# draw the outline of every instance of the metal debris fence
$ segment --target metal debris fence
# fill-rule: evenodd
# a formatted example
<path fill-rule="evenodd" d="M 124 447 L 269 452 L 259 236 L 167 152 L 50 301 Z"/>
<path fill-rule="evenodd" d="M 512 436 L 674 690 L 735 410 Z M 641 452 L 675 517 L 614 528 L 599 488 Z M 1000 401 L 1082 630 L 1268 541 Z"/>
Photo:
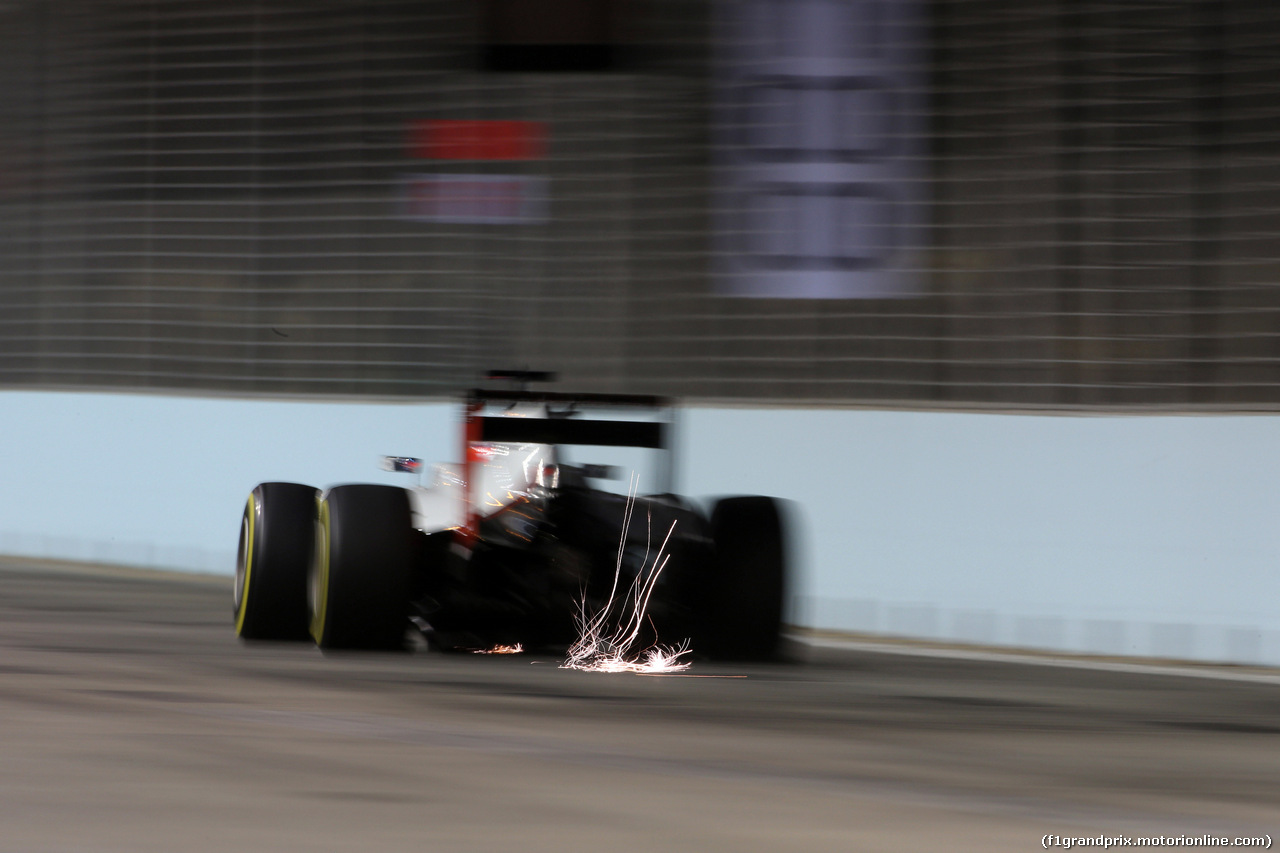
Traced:
<path fill-rule="evenodd" d="M 48 0 L 0 4 L 0 387 L 432 398 L 456 391 L 492 365 L 553 369 L 572 388 L 773 404 L 1087 408 L 1275 408 L 1280 395 L 1280 7 L 1259 3 L 939 0 L 917 3 L 918 25 L 874 30 L 911 61 L 887 101 L 853 97 L 895 158 L 919 241 L 882 262 L 909 288 L 868 298 L 746 298 L 726 293 L 724 224 L 743 131 L 785 138 L 797 120 L 782 106 L 725 111 L 724 59 L 758 35 L 740 22 L 772 13 L 782 30 L 808 7 L 875 20 L 891 1 L 650 0 L 630 22 L 605 68 L 583 71 L 486 70 L 476 35 L 481 5 L 428 0 L 374 2 Z M 426 121 L 493 121 L 546 128 L 545 149 L 528 156 L 424 157 L 409 138 Z M 446 198 L 456 182 L 502 185 L 482 207 L 459 215 Z M 810 92 L 779 62 L 768 97 Z"/>

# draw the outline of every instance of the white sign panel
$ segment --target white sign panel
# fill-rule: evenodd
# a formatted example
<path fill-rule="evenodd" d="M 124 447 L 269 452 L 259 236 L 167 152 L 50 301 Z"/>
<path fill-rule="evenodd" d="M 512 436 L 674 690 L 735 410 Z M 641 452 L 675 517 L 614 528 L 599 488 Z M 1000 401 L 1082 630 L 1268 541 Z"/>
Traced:
<path fill-rule="evenodd" d="M 715 121 L 715 279 L 721 293 L 740 296 L 794 298 L 873 298 L 914 296 L 921 286 L 916 257 L 926 238 L 926 195 L 924 62 L 927 56 L 923 3 L 916 0 L 727 0 L 718 6 Z"/>
<path fill-rule="evenodd" d="M 481 224 L 535 223 L 545 221 L 547 214 L 547 178 L 540 176 L 483 174 L 415 174 L 404 177 L 401 189 L 402 215 L 409 219 L 427 222 Z"/>

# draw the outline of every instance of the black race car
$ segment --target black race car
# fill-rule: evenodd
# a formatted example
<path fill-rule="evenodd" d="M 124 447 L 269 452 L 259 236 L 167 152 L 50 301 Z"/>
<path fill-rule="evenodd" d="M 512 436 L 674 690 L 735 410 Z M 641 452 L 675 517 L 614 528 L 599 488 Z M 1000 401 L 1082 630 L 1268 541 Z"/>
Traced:
<path fill-rule="evenodd" d="M 664 398 L 637 395 L 569 394 L 528 390 L 528 383 L 550 375 L 523 371 L 491 372 L 489 378 L 521 382 L 519 390 L 471 390 L 464 400 L 462 463 L 435 466 L 427 484 L 404 488 L 371 484 L 334 485 L 323 491 L 302 484 L 269 482 L 252 489 L 242 520 L 235 578 L 235 630 L 245 640 L 313 639 L 322 649 L 404 648 L 410 628 L 420 631 L 431 646 L 447 649 L 570 647 L 588 624 L 633 620 L 635 650 L 663 642 L 708 657 L 762 659 L 777 651 L 787 571 L 783 515 L 778 502 L 769 497 L 729 497 L 714 502 L 709 513 L 671 492 L 673 404 Z M 629 488 L 609 487 L 623 466 L 573 462 L 571 454 L 588 448 L 629 458 L 640 452 L 657 458 L 655 494 L 636 496 L 634 474 Z M 419 475 L 423 464 L 411 457 L 385 457 L 384 467 Z"/>

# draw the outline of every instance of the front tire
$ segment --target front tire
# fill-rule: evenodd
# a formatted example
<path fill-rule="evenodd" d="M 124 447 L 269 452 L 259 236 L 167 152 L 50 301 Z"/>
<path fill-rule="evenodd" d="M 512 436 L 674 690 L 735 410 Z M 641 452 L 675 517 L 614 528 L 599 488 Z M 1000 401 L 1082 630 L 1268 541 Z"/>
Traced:
<path fill-rule="evenodd" d="M 772 498 L 751 496 L 722 499 L 714 506 L 710 521 L 710 529 L 716 552 L 714 581 L 711 586 L 709 608 L 711 652 L 717 659 L 768 660 L 777 654 L 781 637 L 784 594 L 787 570 L 783 519 L 777 502 Z"/>
<path fill-rule="evenodd" d="M 379 485 L 346 485 L 329 488 L 319 499 L 315 535 L 315 546 L 309 579 L 310 632 L 316 643 L 324 650 L 353 649 L 404 649 L 411 575 L 415 546 L 408 494 L 401 488 Z"/>
<path fill-rule="evenodd" d="M 304 640 L 308 638 L 307 579 L 314 537 L 313 526 L 317 490 L 301 484 L 272 482 L 259 484 L 250 493 L 242 520 L 233 595 L 235 627 L 238 636 L 247 640 Z"/>

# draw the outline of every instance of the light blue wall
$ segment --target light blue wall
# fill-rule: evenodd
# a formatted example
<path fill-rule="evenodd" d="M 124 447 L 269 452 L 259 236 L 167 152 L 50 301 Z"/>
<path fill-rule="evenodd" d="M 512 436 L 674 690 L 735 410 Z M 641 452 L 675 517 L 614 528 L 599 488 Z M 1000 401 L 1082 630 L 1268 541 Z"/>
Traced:
<path fill-rule="evenodd" d="M 727 491 L 751 489 L 753 482 L 799 503 L 810 550 L 799 621 L 805 624 L 883 633 L 1088 652 L 1280 664 L 1280 530 L 1274 522 L 1280 481 L 1280 418 L 1273 416 L 1175 416 L 1091 417 L 880 411 L 709 411 L 691 413 L 690 481 L 702 487 L 715 479 Z"/>
<path fill-rule="evenodd" d="M 1241 415 L 1091 417 L 850 410 L 704 409 L 682 413 L 679 489 L 694 495 L 766 493 L 792 500 L 799 570 L 792 617 L 808 626 L 1075 651 L 1280 664 L 1280 534 L 1272 520 L 1280 474 L 1280 417 Z M 408 482 L 376 468 L 378 456 L 389 452 L 445 462 L 456 457 L 456 409 L 446 404 L 300 402 L 41 392 L 4 392 L 0 394 L 0 552 L 231 573 L 240 512 L 248 490 L 260 480 Z"/>
<path fill-rule="evenodd" d="M 455 455 L 454 409 L 447 405 L 318 403 L 131 395 L 0 392 L 0 468 L 6 477 L 0 500 L 0 552 L 229 573 L 233 572 L 239 518 L 249 491 L 258 481 L 283 480 L 325 485 L 340 482 L 410 482 L 404 476 L 383 472 L 377 468 L 380 454 L 410 455 L 419 450 Z"/>

